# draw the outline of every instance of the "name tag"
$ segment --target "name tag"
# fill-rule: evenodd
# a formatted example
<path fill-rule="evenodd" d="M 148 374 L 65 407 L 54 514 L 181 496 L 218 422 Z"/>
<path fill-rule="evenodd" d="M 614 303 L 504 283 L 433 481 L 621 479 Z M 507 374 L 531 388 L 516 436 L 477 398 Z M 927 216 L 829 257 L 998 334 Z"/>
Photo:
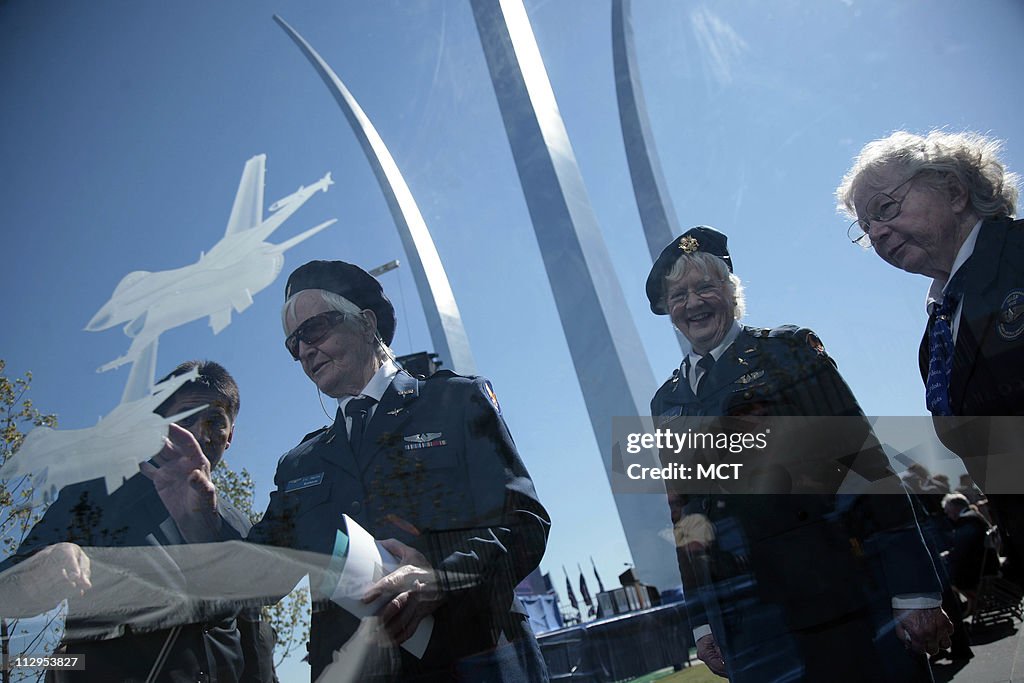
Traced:
<path fill-rule="evenodd" d="M 285 492 L 291 492 L 318 485 L 322 483 L 325 474 L 322 472 L 316 474 L 304 476 L 287 482 Z"/>

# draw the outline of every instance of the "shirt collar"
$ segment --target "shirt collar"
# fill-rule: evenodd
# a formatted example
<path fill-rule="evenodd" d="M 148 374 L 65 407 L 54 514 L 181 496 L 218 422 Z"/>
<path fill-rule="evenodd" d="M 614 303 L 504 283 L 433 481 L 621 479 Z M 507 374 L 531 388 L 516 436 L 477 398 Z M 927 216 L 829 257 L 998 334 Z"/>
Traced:
<path fill-rule="evenodd" d="M 370 397 L 379 403 L 381 399 L 400 369 L 398 365 L 389 358 L 375 373 L 359 395 L 361 397 Z M 348 401 L 356 397 L 351 395 L 345 395 L 338 398 L 339 407 L 343 410 Z"/>
<path fill-rule="evenodd" d="M 734 342 L 741 330 L 739 322 L 734 320 L 732 325 L 720 344 L 709 352 L 717 362 L 724 353 L 727 348 Z M 702 355 L 691 350 L 687 357 L 689 358 L 691 367 L 696 367 L 696 363 L 701 359 Z"/>
<path fill-rule="evenodd" d="M 932 308 L 944 295 L 948 283 L 969 258 L 973 254 L 983 221 L 981 218 L 975 225 L 961 246 L 954 260 L 948 279 L 937 278 L 933 280 L 926 298 L 926 308 L 930 314 Z"/>

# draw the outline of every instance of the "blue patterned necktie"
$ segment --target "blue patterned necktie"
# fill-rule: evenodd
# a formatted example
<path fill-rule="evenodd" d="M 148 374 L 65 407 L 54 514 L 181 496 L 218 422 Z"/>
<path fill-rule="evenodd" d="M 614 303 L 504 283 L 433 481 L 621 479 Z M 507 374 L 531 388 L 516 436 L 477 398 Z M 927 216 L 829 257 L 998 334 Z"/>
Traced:
<path fill-rule="evenodd" d="M 349 440 L 353 453 L 358 453 L 360 448 L 362 439 L 368 420 L 369 409 L 377 402 L 371 397 L 362 397 L 350 400 L 346 405 L 345 409 L 345 413 L 352 421 L 349 433 Z"/>
<path fill-rule="evenodd" d="M 949 388 L 954 352 L 954 344 L 952 328 L 952 322 L 960 297 L 959 293 L 954 290 L 951 282 L 941 300 L 933 309 L 928 329 L 929 347 L 929 362 L 926 383 L 926 404 L 933 416 L 949 416 L 953 414 L 950 404 Z"/>

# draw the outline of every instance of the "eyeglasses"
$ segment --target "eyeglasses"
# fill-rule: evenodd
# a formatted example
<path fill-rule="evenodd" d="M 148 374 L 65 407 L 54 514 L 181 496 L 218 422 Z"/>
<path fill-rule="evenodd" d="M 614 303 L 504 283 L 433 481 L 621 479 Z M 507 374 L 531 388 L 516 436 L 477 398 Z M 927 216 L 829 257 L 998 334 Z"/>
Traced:
<path fill-rule="evenodd" d="M 715 282 L 706 282 L 692 289 L 684 289 L 668 290 L 665 301 L 670 302 L 685 300 L 689 297 L 691 293 L 702 299 L 706 299 L 710 298 L 718 293 L 720 284 L 724 281 L 719 281 Z"/>
<path fill-rule="evenodd" d="M 331 329 L 345 320 L 347 314 L 337 311 L 329 311 L 310 317 L 299 325 L 285 340 L 285 346 L 295 361 L 299 361 L 299 345 L 300 341 L 308 345 L 316 344 L 325 338 Z"/>
<path fill-rule="evenodd" d="M 883 222 L 893 220 L 900 214 L 902 207 L 902 201 L 906 199 L 909 190 L 904 194 L 902 199 L 893 198 L 892 194 L 905 185 L 907 185 L 918 177 L 913 176 L 895 187 L 889 192 L 878 192 L 870 198 L 865 207 L 866 219 L 860 218 L 853 221 L 848 228 L 847 235 L 851 242 L 860 246 L 865 249 L 870 249 L 872 245 L 869 235 L 870 221 Z"/>

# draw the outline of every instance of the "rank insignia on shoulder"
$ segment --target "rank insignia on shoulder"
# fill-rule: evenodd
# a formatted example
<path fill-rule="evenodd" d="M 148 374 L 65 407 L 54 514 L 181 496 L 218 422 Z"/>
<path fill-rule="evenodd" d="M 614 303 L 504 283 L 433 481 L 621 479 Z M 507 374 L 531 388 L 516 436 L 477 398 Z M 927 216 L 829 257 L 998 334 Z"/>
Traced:
<path fill-rule="evenodd" d="M 825 355 L 825 351 L 824 346 L 820 339 L 812 332 L 807 332 L 806 339 L 808 345 L 820 355 Z"/>
<path fill-rule="evenodd" d="M 760 378 L 765 374 L 765 370 L 757 370 L 750 373 L 745 374 L 737 379 L 737 382 L 743 384 L 748 384 Z"/>
<path fill-rule="evenodd" d="M 497 398 L 489 381 L 485 381 L 482 390 L 485 396 L 496 412 L 500 415 L 501 411 L 499 403 Z"/>
<path fill-rule="evenodd" d="M 322 483 L 324 476 L 324 472 L 305 476 L 287 482 L 285 489 L 286 493 L 291 492 L 318 485 Z"/>
<path fill-rule="evenodd" d="M 447 441 L 441 438 L 442 432 L 434 432 L 432 433 L 424 433 L 406 436 L 403 438 L 406 443 L 402 445 L 404 450 L 411 450 L 446 445 Z"/>

